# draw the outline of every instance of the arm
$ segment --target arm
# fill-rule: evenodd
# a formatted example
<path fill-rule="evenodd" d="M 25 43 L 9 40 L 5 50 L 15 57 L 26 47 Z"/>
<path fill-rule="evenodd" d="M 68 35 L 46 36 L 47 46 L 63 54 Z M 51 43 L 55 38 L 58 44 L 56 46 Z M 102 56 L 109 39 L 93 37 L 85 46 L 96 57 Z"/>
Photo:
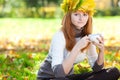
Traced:
<path fill-rule="evenodd" d="M 51 56 L 52 54 L 52 59 L 51 66 L 53 71 L 55 75 L 55 77 L 64 77 L 65 76 L 65 72 L 64 72 L 62 64 L 63 60 L 65 45 L 65 40 L 64 36 L 62 32 L 57 32 L 53 37 L 50 49 L 49 53 L 50 53 Z"/>
<path fill-rule="evenodd" d="M 98 71 L 102 69 L 104 64 L 104 48 L 103 37 L 102 39 L 98 41 L 101 43 L 98 44 L 94 42 L 91 43 L 88 50 L 88 55 L 89 63 L 91 64 L 93 65 L 91 65 L 94 71 Z M 99 53 L 97 53 L 95 45 L 96 46 L 97 46 L 99 50 Z M 93 44 L 94 44 L 94 45 L 93 46 Z"/>
<path fill-rule="evenodd" d="M 98 44 L 93 42 L 93 44 L 97 46 L 99 50 L 99 52 L 97 60 L 98 65 L 102 65 L 104 62 L 104 40 L 102 36 L 101 35 L 101 39 L 98 39 L 99 43 Z"/>
<path fill-rule="evenodd" d="M 79 41 L 78 41 L 71 51 L 69 56 L 64 60 L 63 59 L 63 55 L 64 53 L 63 52 L 65 48 L 65 42 L 64 35 L 62 34 L 58 34 L 54 36 L 52 42 L 51 46 L 52 60 L 52 68 L 54 73 L 56 77 L 61 77 L 62 75 L 62 77 L 69 73 L 70 71 L 73 67 L 74 62 L 77 56 L 79 51 L 88 44 L 89 41 L 87 36 L 83 38 Z"/>
<path fill-rule="evenodd" d="M 65 72 L 65 74 L 68 74 L 71 69 L 73 66 L 75 60 L 77 56 L 81 49 L 82 49 L 88 45 L 89 41 L 88 37 L 86 36 L 84 37 L 78 41 L 71 51 L 69 56 L 64 60 L 62 64 L 63 66 L 63 68 Z"/>
<path fill-rule="evenodd" d="M 97 50 L 96 52 L 96 46 L 91 43 L 90 44 L 87 51 L 87 55 L 89 63 L 91 66 L 92 68 L 97 60 L 98 56 Z"/>

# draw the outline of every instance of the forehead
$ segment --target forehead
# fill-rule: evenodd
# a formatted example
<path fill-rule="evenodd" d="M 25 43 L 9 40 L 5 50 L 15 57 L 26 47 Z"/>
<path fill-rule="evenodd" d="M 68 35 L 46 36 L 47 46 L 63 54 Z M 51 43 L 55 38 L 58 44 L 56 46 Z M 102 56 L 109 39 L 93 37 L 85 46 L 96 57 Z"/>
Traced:
<path fill-rule="evenodd" d="M 80 10 L 78 10 L 74 12 L 78 13 L 87 13 L 87 12 Z"/>
<path fill-rule="evenodd" d="M 80 10 L 78 10 L 72 13 L 83 13 L 87 14 L 87 12 Z"/>

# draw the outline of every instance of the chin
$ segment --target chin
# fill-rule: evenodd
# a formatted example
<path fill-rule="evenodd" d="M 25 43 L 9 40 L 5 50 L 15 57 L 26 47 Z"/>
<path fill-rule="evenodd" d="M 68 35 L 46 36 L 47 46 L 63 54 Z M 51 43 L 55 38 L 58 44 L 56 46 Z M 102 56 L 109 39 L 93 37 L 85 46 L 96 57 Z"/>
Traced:
<path fill-rule="evenodd" d="M 79 30 L 84 26 L 78 26 L 77 29 Z"/>
<path fill-rule="evenodd" d="M 80 30 L 82 28 L 77 28 L 75 29 Z"/>

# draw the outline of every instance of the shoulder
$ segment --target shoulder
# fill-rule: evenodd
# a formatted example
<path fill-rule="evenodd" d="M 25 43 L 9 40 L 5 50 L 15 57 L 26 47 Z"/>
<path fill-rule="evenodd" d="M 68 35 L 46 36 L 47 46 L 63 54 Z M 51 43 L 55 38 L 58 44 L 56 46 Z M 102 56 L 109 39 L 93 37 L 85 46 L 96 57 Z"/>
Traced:
<path fill-rule="evenodd" d="M 63 31 L 59 30 L 61 31 L 56 32 L 53 36 L 53 39 L 65 40 L 64 34 Z"/>
<path fill-rule="evenodd" d="M 53 36 L 54 37 L 59 37 L 57 36 L 61 37 L 64 37 L 63 31 L 59 30 L 61 31 L 57 31 Z"/>
<path fill-rule="evenodd" d="M 63 31 L 62 32 L 61 30 L 57 32 L 53 35 L 52 42 L 58 42 L 66 44 L 65 43 L 65 39 Z"/>

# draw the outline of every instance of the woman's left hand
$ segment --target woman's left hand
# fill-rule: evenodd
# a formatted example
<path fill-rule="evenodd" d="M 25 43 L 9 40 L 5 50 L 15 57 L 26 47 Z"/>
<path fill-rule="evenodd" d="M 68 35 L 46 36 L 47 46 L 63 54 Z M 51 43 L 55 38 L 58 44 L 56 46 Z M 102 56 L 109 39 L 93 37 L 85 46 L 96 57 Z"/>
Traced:
<path fill-rule="evenodd" d="M 96 39 L 100 42 L 99 43 L 93 42 L 92 43 L 98 47 L 100 52 L 104 52 L 104 39 L 102 35 L 99 36 L 101 37 Z"/>

